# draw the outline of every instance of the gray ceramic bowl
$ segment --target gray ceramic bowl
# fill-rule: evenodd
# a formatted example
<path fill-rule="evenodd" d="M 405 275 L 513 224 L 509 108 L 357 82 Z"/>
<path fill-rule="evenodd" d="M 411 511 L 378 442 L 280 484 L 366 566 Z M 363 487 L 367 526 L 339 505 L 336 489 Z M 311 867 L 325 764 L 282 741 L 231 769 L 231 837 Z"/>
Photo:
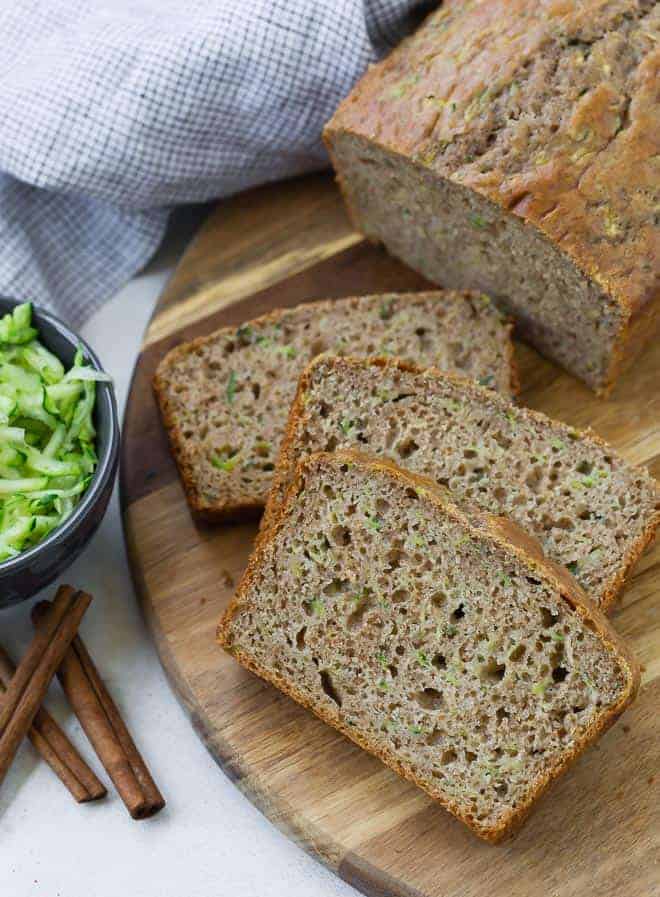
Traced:
<path fill-rule="evenodd" d="M 99 461 L 90 485 L 71 515 L 39 544 L 13 558 L 0 563 L 0 609 L 31 597 L 58 577 L 76 558 L 98 528 L 107 508 L 116 475 L 119 451 L 119 423 L 114 393 L 111 383 L 98 383 L 94 420 L 97 431 L 96 447 Z M 39 338 L 67 367 L 71 366 L 78 346 L 82 347 L 86 360 L 98 370 L 102 370 L 99 360 L 89 346 L 53 314 L 33 307 L 33 321 L 39 332 Z M 14 301 L 0 298 L 0 315 L 4 315 L 18 304 Z"/>

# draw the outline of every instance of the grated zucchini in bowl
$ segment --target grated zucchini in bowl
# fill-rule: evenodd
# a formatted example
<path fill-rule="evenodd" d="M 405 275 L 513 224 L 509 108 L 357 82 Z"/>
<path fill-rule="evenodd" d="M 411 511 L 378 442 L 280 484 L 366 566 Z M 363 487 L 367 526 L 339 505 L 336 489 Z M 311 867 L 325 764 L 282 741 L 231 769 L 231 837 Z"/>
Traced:
<path fill-rule="evenodd" d="M 109 381 L 111 377 L 86 365 L 80 347 L 75 356 L 73 366 L 66 372 L 61 361 L 38 340 L 38 332 L 32 325 L 32 305 L 25 302 L 0 319 L 0 563 L 37 544 L 69 516 L 90 482 L 97 464 L 94 424 L 92 418 L 96 395 L 95 381 Z"/>

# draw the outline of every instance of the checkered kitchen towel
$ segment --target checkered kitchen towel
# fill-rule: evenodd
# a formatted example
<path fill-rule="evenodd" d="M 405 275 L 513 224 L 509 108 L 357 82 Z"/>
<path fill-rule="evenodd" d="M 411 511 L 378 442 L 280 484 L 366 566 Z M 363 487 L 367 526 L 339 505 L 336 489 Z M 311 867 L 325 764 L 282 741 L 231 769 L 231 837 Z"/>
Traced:
<path fill-rule="evenodd" d="M 0 0 L 0 294 L 49 306 L 77 325 L 145 264 L 160 243 L 172 205 L 221 197 L 261 183 L 325 167 L 328 163 L 320 139 L 322 125 L 365 68 L 397 42 L 431 4 L 415 0 Z"/>

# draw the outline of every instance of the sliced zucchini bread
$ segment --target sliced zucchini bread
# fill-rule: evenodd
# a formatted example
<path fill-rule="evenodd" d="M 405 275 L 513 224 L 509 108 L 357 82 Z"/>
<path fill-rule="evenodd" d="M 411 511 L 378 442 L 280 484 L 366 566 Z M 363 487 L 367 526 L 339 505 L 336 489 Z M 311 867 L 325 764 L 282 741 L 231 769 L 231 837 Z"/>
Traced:
<path fill-rule="evenodd" d="M 310 359 L 328 349 L 337 354 L 398 356 L 422 364 L 460 372 L 508 395 L 515 387 L 510 326 L 482 294 L 450 291 L 436 291 L 427 293 L 371 296 L 313 303 L 274 312 L 240 326 L 221 329 L 211 335 L 176 347 L 160 363 L 153 383 L 191 509 L 199 518 L 218 519 L 258 514 L 263 508 L 272 480 L 274 466 L 299 374 Z"/>
<path fill-rule="evenodd" d="M 539 540 L 547 557 L 567 567 L 594 601 L 606 609 L 618 594 L 627 572 L 651 540 L 660 520 L 660 498 L 655 480 L 643 469 L 628 465 L 614 450 L 591 432 L 580 433 L 537 412 L 518 408 L 502 397 L 467 380 L 430 369 L 425 371 L 394 360 L 364 360 L 325 356 L 312 363 L 302 377 L 278 465 L 276 480 L 262 525 L 264 531 L 271 523 L 300 459 L 313 452 L 350 448 L 389 458 L 415 472 L 427 475 L 450 488 L 459 501 L 469 500 L 485 510 L 508 517 Z"/>
<path fill-rule="evenodd" d="M 431 481 L 353 452 L 314 455 L 302 463 L 271 530 L 259 543 L 233 602 L 219 625 L 218 640 L 241 664 L 268 680 L 432 796 L 484 838 L 496 842 L 516 829 L 540 794 L 618 716 L 635 695 L 639 682 L 638 667 L 606 620 L 564 570 L 545 560 L 538 544 L 507 521 L 455 504 L 448 492 Z"/>

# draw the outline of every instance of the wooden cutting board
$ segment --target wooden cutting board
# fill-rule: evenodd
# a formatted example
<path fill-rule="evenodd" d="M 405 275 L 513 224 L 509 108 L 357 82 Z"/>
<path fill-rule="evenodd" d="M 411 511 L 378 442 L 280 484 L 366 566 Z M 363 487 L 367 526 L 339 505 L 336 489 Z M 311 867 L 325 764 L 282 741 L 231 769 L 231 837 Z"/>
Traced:
<path fill-rule="evenodd" d="M 614 618 L 615 627 L 631 641 L 645 667 L 643 691 L 633 708 L 549 793 L 518 838 L 503 847 L 488 847 L 423 794 L 272 688 L 244 670 L 214 645 L 214 626 L 245 566 L 255 532 L 254 525 L 199 527 L 192 524 L 151 393 L 150 380 L 158 360 L 176 343 L 275 308 L 317 298 L 421 287 L 423 280 L 351 231 L 334 184 L 328 176 L 313 176 L 259 189 L 220 204 L 192 243 L 158 304 L 138 360 L 125 416 L 121 480 L 124 526 L 134 581 L 163 665 L 197 732 L 227 775 L 279 827 L 365 894 L 470 897 L 588 897 L 649 897 L 660 894 L 660 551 L 654 548 L 638 565 Z M 597 400 L 586 388 L 523 346 L 517 348 L 523 386 L 521 401 L 579 427 L 591 425 L 632 462 L 648 464 L 657 477 L 660 473 L 660 345 L 653 346 L 625 378 L 610 401 Z"/>

